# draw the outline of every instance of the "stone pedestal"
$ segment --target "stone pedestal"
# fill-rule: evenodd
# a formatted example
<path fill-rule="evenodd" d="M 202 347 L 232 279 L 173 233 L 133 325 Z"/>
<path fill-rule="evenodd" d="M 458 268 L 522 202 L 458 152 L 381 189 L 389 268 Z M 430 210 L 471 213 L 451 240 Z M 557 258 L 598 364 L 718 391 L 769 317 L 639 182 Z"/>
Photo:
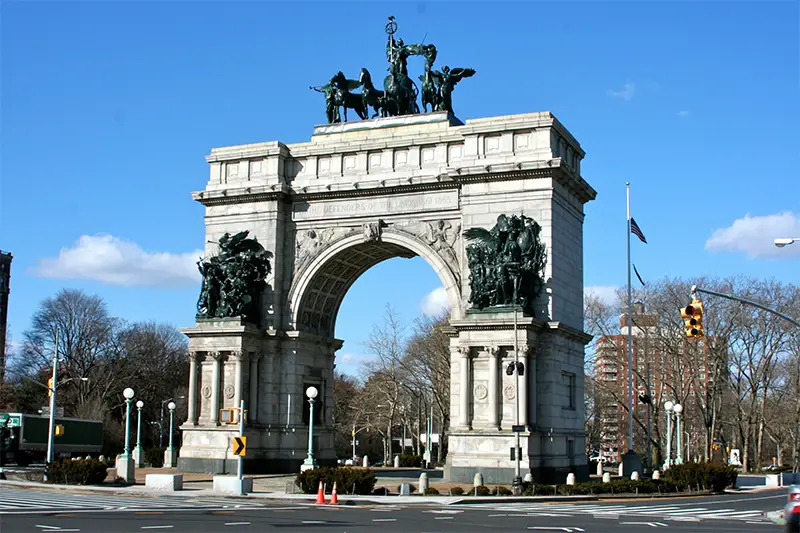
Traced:
<path fill-rule="evenodd" d="M 135 465 L 133 457 L 126 455 L 119 455 L 116 459 L 116 467 L 117 477 L 121 478 L 128 483 L 135 483 Z"/>
<path fill-rule="evenodd" d="M 231 495 L 243 495 L 252 492 L 252 478 L 245 477 L 240 480 L 237 476 L 213 476 L 213 490 L 215 493 Z"/>
<path fill-rule="evenodd" d="M 147 474 L 145 477 L 145 484 L 146 488 L 155 491 L 173 492 L 182 490 L 182 482 L 183 478 L 182 474 Z"/>
<path fill-rule="evenodd" d="M 136 467 L 144 467 L 144 449 L 140 446 L 136 446 L 133 450 L 132 456 Z"/>
<path fill-rule="evenodd" d="M 239 434 L 238 414 L 239 400 L 245 399 L 247 450 L 243 468 L 249 473 L 296 473 L 307 454 L 308 438 L 306 387 L 312 384 L 320 389 L 315 411 L 321 409 L 323 413 L 315 413 L 314 436 L 315 452 L 321 465 L 334 465 L 336 460 L 333 450 L 333 435 L 328 422 L 332 423 L 333 345 L 325 353 L 317 349 L 318 339 L 314 339 L 314 358 L 302 361 L 311 363 L 314 375 L 326 375 L 323 388 L 319 378 L 307 376 L 312 372 L 297 364 L 298 353 L 309 349 L 299 335 L 293 342 L 280 342 L 268 331 L 264 331 L 254 324 L 232 319 L 198 319 L 196 327 L 182 330 L 189 337 L 190 351 L 189 418 L 181 427 L 183 440 L 176 466 L 182 471 L 219 473 L 236 473 L 238 459 L 233 453 L 232 439 Z M 329 372 L 320 372 L 319 367 L 329 367 Z"/>
<path fill-rule="evenodd" d="M 515 474 L 515 460 L 511 459 L 515 441 L 514 426 L 520 427 L 521 475 L 530 472 L 535 481 L 562 483 L 568 473 L 574 473 L 579 480 L 589 479 L 589 467 L 584 453 L 583 396 L 582 382 L 577 379 L 583 372 L 583 347 L 589 336 L 562 324 L 542 321 L 517 311 L 517 328 L 515 333 L 513 309 L 494 308 L 485 311 L 469 312 L 463 320 L 451 320 L 451 368 L 460 370 L 451 374 L 451 419 L 459 422 L 451 429 L 445 476 L 450 481 L 469 482 L 477 470 L 482 473 L 487 484 L 511 484 Z M 504 368 L 517 360 L 525 366 L 522 376 L 508 375 Z M 497 372 L 495 365 L 505 371 Z"/>
<path fill-rule="evenodd" d="M 177 448 L 172 447 L 172 448 L 168 447 L 164 452 L 164 456 L 163 467 L 166 468 L 173 468 L 177 466 L 177 452 L 178 452 Z"/>

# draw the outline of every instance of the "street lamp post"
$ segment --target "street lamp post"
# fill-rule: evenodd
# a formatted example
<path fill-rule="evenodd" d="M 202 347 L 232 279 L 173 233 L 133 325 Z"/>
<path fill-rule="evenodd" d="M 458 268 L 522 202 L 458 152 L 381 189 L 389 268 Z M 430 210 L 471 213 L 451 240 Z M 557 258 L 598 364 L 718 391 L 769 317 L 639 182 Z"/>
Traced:
<path fill-rule="evenodd" d="M 122 478 L 127 482 L 134 482 L 134 477 L 135 467 L 133 458 L 131 457 L 130 446 L 130 413 L 132 400 L 135 394 L 133 388 L 126 388 L 123 392 L 123 397 L 125 398 L 126 408 L 125 435 L 125 445 L 123 454 L 119 455 L 116 462 L 117 471 L 117 475 Z"/>
<path fill-rule="evenodd" d="M 664 470 L 666 470 L 670 467 L 671 463 L 671 437 L 672 429 L 671 425 L 672 419 L 672 412 L 674 405 L 672 401 L 667 401 L 664 405 L 666 413 L 667 423 L 666 448 L 666 458 L 664 464 Z"/>
<path fill-rule="evenodd" d="M 131 388 L 126 388 L 123 392 L 126 404 L 126 413 L 125 436 L 124 457 L 130 457 L 130 412 L 132 400 L 135 394 L 134 390 Z"/>
<path fill-rule="evenodd" d="M 310 407 L 308 441 L 308 455 L 301 467 L 301 471 L 312 469 L 318 467 L 314 456 L 313 447 L 313 435 L 314 413 L 314 401 L 318 394 L 318 390 L 312 386 L 307 388 L 305 392 L 309 402 Z"/>
<path fill-rule="evenodd" d="M 777 247 L 781 248 L 796 242 L 800 241 L 800 237 L 796 237 L 798 238 L 778 238 L 774 239 L 774 245 Z"/>
<path fill-rule="evenodd" d="M 159 432 L 159 448 L 163 448 L 163 438 L 164 416 L 164 405 L 169 402 L 173 402 L 173 397 L 165 400 L 161 401 L 160 411 Z M 186 396 L 179 396 L 178 399 L 184 399 Z"/>
<path fill-rule="evenodd" d="M 176 466 L 176 454 L 173 445 L 173 427 L 174 411 L 176 407 L 175 403 L 171 401 L 167 406 L 169 411 L 169 445 L 165 453 L 164 467 L 172 468 Z"/>
<path fill-rule="evenodd" d="M 515 462 L 515 473 L 512 483 L 512 488 L 515 495 L 519 494 L 522 487 L 521 466 L 520 423 L 520 371 L 518 338 L 517 329 L 517 307 L 519 276 L 519 264 L 515 262 L 511 262 L 507 264 L 508 271 L 512 278 L 513 286 L 513 298 L 512 302 L 513 308 L 514 358 L 515 392 L 515 413 L 516 427 L 514 428 L 515 440 L 515 448 L 514 452 Z"/>
<path fill-rule="evenodd" d="M 143 449 L 141 443 L 141 433 L 142 413 L 142 409 L 144 405 L 144 401 L 138 400 L 136 406 L 138 411 L 137 416 L 137 438 L 136 447 L 134 451 L 134 457 L 135 463 L 137 467 L 142 467 L 144 464 L 144 456 Z"/>
<path fill-rule="evenodd" d="M 673 408 L 675 414 L 676 424 L 676 453 L 675 464 L 678 465 L 682 464 L 683 460 L 682 457 L 681 434 L 681 425 L 680 421 L 681 415 L 683 408 L 681 404 L 676 403 Z"/>

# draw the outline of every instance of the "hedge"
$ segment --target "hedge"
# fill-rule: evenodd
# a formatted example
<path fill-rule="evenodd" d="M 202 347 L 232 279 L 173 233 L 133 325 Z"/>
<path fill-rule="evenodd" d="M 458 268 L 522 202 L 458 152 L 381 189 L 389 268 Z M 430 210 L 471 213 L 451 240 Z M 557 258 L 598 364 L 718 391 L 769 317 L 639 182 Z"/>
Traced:
<path fill-rule="evenodd" d="M 464 494 L 464 490 L 461 486 L 455 486 L 450 489 L 450 494 L 454 496 L 459 496 Z"/>
<path fill-rule="evenodd" d="M 683 490 L 711 490 L 715 492 L 721 492 L 726 488 L 735 484 L 738 472 L 734 467 L 718 463 L 695 463 L 691 462 L 672 466 L 665 472 L 663 477 L 664 481 Z"/>
<path fill-rule="evenodd" d="M 152 467 L 162 467 L 164 460 L 164 454 L 167 447 L 156 447 L 145 450 L 145 455 L 144 462 Z"/>
<path fill-rule="evenodd" d="M 399 454 L 399 467 L 411 467 L 418 468 L 422 466 L 423 456 L 419 455 L 405 454 Z"/>
<path fill-rule="evenodd" d="M 337 483 L 337 492 L 344 494 L 352 494 L 367 495 L 372 493 L 377 479 L 375 472 L 369 469 L 348 468 L 322 467 L 304 471 L 298 474 L 295 483 L 305 494 L 313 494 L 317 492 L 320 481 L 324 484 L 326 492 L 331 493 L 334 481 Z"/>
<path fill-rule="evenodd" d="M 67 459 L 63 459 L 47 464 L 46 473 L 48 483 L 59 484 L 89 485 L 103 483 L 107 476 L 107 466 L 103 463 L 96 459 L 83 459 L 77 460 Z"/>

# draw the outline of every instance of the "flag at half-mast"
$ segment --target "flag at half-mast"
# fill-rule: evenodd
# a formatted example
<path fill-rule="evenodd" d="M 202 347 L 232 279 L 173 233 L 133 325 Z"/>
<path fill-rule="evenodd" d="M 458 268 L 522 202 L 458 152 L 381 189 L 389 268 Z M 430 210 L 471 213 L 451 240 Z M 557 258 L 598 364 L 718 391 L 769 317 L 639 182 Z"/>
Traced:
<path fill-rule="evenodd" d="M 632 216 L 630 220 L 631 224 L 631 233 L 637 236 L 643 243 L 647 244 L 646 238 L 636 222 L 635 221 L 633 217 Z"/>

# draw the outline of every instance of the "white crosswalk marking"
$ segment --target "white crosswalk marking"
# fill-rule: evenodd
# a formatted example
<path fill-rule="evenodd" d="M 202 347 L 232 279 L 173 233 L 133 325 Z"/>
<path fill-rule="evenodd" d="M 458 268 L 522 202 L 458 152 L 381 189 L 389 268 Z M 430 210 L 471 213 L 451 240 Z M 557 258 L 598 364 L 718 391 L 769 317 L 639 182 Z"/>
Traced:
<path fill-rule="evenodd" d="M 196 500 L 164 498 L 106 496 L 95 494 L 84 494 L 56 493 L 44 491 L 28 490 L 22 490 L 4 487 L 2 497 L 0 501 L 0 514 L 6 514 L 36 511 L 55 511 L 72 510 L 95 511 L 108 511 L 126 509 L 130 510 L 141 509 L 152 510 L 183 508 L 213 508 L 232 507 L 236 505 L 224 499 L 212 499 Z"/>
<path fill-rule="evenodd" d="M 521 503 L 500 505 L 484 504 L 473 506 L 505 513 L 525 513 L 529 516 L 567 516 L 579 514 L 592 514 L 595 518 L 614 519 L 628 515 L 637 516 L 659 518 L 678 521 L 697 521 L 707 519 L 748 520 L 762 517 L 764 513 L 760 510 L 736 510 L 732 508 L 685 504 L 627 505 L 608 503 L 610 504 L 525 504 Z M 703 505 L 701 501 L 695 503 Z"/>

